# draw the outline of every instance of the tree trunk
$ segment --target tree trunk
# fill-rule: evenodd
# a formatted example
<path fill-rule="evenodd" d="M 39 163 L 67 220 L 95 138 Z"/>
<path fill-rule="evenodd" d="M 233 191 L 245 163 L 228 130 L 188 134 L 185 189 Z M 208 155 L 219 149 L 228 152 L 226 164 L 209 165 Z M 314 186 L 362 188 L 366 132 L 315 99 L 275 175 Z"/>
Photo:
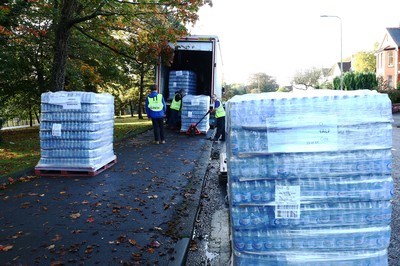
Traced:
<path fill-rule="evenodd" d="M 62 6 L 61 17 L 56 28 L 55 35 L 54 53 L 52 73 L 52 81 L 51 88 L 55 91 L 63 91 L 65 84 L 65 79 L 66 67 L 68 56 L 68 50 L 69 40 L 71 29 L 73 25 L 71 22 L 78 5 L 76 0 L 64 0 Z"/>
<path fill-rule="evenodd" d="M 131 116 L 132 117 L 134 117 L 134 108 L 133 103 L 130 99 L 129 104 Z"/>
<path fill-rule="evenodd" d="M 140 86 L 139 95 L 138 112 L 138 117 L 139 119 L 143 119 L 142 110 L 143 95 L 144 85 L 144 75 L 143 67 L 141 67 L 140 74 Z"/>

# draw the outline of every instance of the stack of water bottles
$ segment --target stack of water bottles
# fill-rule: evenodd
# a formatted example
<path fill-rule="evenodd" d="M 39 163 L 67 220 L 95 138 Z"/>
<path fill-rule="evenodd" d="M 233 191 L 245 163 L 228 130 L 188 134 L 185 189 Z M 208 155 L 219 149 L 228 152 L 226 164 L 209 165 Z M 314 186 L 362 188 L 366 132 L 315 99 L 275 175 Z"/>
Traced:
<path fill-rule="evenodd" d="M 393 184 L 391 164 L 392 130 L 391 102 L 387 95 L 368 90 L 345 91 L 318 90 L 305 93 L 267 93 L 236 96 L 227 102 L 227 142 L 228 190 L 230 205 L 233 257 L 234 265 L 274 265 L 278 266 L 295 265 L 388 265 L 387 249 L 390 241 L 391 203 L 393 192 Z"/>
<path fill-rule="evenodd" d="M 172 99 L 175 95 L 175 92 L 180 90 L 182 89 L 185 95 L 196 95 L 197 81 L 197 77 L 195 72 L 194 71 L 184 70 L 173 70 L 175 71 L 170 71 L 169 76 L 169 84 L 168 82 L 169 94 L 168 99 Z"/>
<path fill-rule="evenodd" d="M 63 92 L 49 92 L 41 94 L 41 112 L 40 135 L 41 158 L 35 169 L 38 170 L 59 170 L 82 171 L 95 171 L 100 168 L 116 159 L 113 149 L 114 113 L 114 96 L 104 93 L 80 92 L 76 91 L 70 92 L 61 91 Z"/>
<path fill-rule="evenodd" d="M 209 111 L 210 103 L 210 97 L 206 95 L 186 95 L 182 100 L 182 104 L 181 117 L 182 121 L 181 128 L 181 132 L 186 132 L 192 124 L 196 124 L 198 123 L 197 127 L 201 134 L 206 134 L 209 129 L 209 114 L 206 113 Z"/>

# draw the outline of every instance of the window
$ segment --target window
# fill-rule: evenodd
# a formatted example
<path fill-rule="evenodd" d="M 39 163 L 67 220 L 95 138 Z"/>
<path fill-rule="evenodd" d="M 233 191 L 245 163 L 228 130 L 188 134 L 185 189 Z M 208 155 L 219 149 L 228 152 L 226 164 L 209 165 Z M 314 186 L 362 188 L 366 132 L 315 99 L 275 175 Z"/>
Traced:
<path fill-rule="evenodd" d="M 392 89 L 393 87 L 393 79 L 392 75 L 388 75 L 387 78 L 387 85 L 388 89 Z"/>
<path fill-rule="evenodd" d="M 389 51 L 388 54 L 388 66 L 393 66 L 394 64 L 394 60 L 393 51 Z"/>

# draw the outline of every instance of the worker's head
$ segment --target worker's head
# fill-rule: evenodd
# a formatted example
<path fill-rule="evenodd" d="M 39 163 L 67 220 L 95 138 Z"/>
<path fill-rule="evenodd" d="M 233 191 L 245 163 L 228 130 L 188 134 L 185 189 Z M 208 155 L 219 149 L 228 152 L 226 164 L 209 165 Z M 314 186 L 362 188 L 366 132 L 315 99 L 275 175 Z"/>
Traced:
<path fill-rule="evenodd" d="M 213 101 L 217 100 L 217 95 L 215 94 L 212 95 L 212 99 Z"/>
<path fill-rule="evenodd" d="M 151 88 L 152 93 L 153 91 L 157 91 L 157 85 L 152 85 Z"/>

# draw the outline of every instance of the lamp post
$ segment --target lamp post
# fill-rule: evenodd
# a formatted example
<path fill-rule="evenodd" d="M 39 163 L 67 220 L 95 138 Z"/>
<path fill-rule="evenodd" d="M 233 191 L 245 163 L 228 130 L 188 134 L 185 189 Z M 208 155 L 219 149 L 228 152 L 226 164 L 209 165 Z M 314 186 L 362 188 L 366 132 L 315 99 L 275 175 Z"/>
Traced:
<path fill-rule="evenodd" d="M 340 69 L 341 67 L 340 82 L 340 90 L 343 90 L 343 65 L 342 48 L 342 20 L 339 16 L 331 15 L 320 15 L 320 17 L 325 18 L 331 17 L 336 18 L 338 18 L 340 21 L 340 33 L 341 51 L 341 59 L 340 64 L 341 62 Z"/>

